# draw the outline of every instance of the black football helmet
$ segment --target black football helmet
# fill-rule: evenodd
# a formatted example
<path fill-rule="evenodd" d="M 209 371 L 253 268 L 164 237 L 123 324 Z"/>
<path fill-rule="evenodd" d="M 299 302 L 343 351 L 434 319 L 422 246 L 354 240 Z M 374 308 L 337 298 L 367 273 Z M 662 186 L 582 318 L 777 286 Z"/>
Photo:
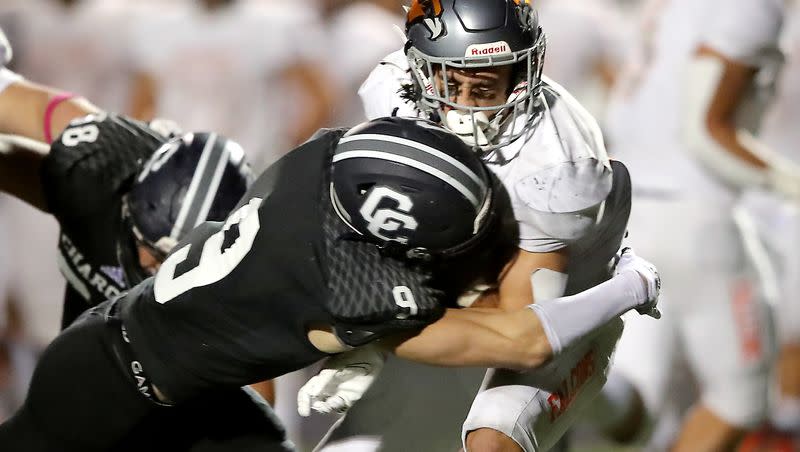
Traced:
<path fill-rule="evenodd" d="M 406 51 L 410 66 L 418 107 L 438 116 L 443 125 L 457 134 L 474 147 L 489 151 L 502 147 L 529 132 L 530 125 L 539 118 L 539 98 L 546 40 L 530 0 L 413 0 L 407 11 L 406 32 L 407 38 Z M 485 107 L 458 104 L 452 100 L 448 86 L 447 70 L 495 67 L 513 64 L 511 87 L 506 103 L 497 106 Z M 441 91 L 433 81 L 433 75 L 439 71 L 443 79 Z M 446 114 L 444 110 L 445 105 L 454 109 Z"/>
<path fill-rule="evenodd" d="M 437 256 L 453 256 L 470 250 L 482 239 L 495 217 L 491 176 L 475 152 L 459 138 L 435 123 L 420 119 L 390 117 L 376 119 L 352 128 L 338 141 L 333 158 L 330 194 L 338 216 L 363 238 L 388 249 L 400 250 L 408 257 L 430 258 Z"/>
<path fill-rule="evenodd" d="M 130 191 L 123 197 L 122 218 L 122 228 L 117 247 L 119 261 L 130 287 L 150 276 L 139 264 L 137 245 L 143 245 L 156 257 L 162 261 L 172 249 L 189 231 L 202 222 L 224 220 L 242 197 L 254 179 L 251 171 L 245 160 L 243 148 L 235 142 L 215 133 L 189 133 L 165 143 L 151 156 L 137 176 Z"/>

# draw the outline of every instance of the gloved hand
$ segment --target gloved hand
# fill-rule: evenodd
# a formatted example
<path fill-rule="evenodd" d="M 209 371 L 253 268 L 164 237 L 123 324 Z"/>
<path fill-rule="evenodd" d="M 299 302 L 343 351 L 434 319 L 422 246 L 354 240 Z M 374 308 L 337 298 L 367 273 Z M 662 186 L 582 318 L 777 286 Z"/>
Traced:
<path fill-rule="evenodd" d="M 310 379 L 298 392 L 297 400 L 298 412 L 303 417 L 309 416 L 312 409 L 318 413 L 344 412 L 356 403 L 370 387 L 381 370 L 387 357 L 377 346 L 368 345 L 350 351 L 333 356 L 327 359 L 323 369 L 315 376 Z"/>
<path fill-rule="evenodd" d="M 653 264 L 638 256 L 634 253 L 633 249 L 629 247 L 624 247 L 617 256 L 615 267 L 613 273 L 615 276 L 626 271 L 633 271 L 639 274 L 642 280 L 646 294 L 644 298 L 646 301 L 635 308 L 641 315 L 648 315 L 659 320 L 661 314 L 657 307 L 658 299 L 660 294 L 661 284 L 660 277 L 656 268 Z"/>

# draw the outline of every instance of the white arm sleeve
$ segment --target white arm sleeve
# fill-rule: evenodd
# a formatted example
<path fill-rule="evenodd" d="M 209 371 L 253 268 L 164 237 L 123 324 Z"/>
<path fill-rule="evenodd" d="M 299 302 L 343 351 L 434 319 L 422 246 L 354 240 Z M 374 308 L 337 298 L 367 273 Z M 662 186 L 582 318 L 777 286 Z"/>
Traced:
<path fill-rule="evenodd" d="M 539 301 L 529 306 L 538 316 L 555 355 L 586 334 L 625 312 L 637 306 L 647 298 L 647 291 L 642 282 L 641 276 L 635 271 L 624 271 L 610 280 L 575 295 L 548 300 Z"/>

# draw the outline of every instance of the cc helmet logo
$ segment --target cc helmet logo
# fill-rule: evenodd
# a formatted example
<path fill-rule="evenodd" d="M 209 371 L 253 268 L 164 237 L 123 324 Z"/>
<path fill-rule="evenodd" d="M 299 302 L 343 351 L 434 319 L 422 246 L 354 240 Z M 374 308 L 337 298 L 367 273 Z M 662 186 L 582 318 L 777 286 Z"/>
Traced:
<path fill-rule="evenodd" d="M 405 244 L 409 241 L 408 237 L 395 232 L 402 230 L 415 230 L 419 223 L 409 213 L 413 206 L 413 202 L 408 196 L 394 191 L 386 187 L 380 186 L 372 189 L 359 211 L 363 218 L 368 223 L 367 230 L 377 237 L 387 241 L 394 241 Z M 395 208 L 379 207 L 385 200 L 391 200 L 396 206 Z M 396 233 L 390 236 L 385 233 Z"/>

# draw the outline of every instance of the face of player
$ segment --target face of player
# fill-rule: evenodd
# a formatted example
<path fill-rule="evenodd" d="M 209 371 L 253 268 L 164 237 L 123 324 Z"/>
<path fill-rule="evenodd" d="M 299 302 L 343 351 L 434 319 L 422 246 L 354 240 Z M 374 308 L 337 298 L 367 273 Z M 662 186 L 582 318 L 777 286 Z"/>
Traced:
<path fill-rule="evenodd" d="M 150 275 L 154 275 L 160 266 L 163 260 L 156 255 L 149 247 L 142 245 L 137 245 L 138 257 L 140 265 L 143 270 Z"/>
<path fill-rule="evenodd" d="M 460 69 L 450 68 L 446 70 L 447 87 L 450 101 L 468 107 L 489 107 L 502 105 L 507 101 L 511 87 L 511 65 L 469 69 Z M 441 68 L 434 73 L 434 82 L 439 92 L 444 94 L 445 83 Z M 454 108 L 446 105 L 443 109 L 446 113 Z M 490 117 L 495 114 L 498 110 L 485 112 Z"/>

